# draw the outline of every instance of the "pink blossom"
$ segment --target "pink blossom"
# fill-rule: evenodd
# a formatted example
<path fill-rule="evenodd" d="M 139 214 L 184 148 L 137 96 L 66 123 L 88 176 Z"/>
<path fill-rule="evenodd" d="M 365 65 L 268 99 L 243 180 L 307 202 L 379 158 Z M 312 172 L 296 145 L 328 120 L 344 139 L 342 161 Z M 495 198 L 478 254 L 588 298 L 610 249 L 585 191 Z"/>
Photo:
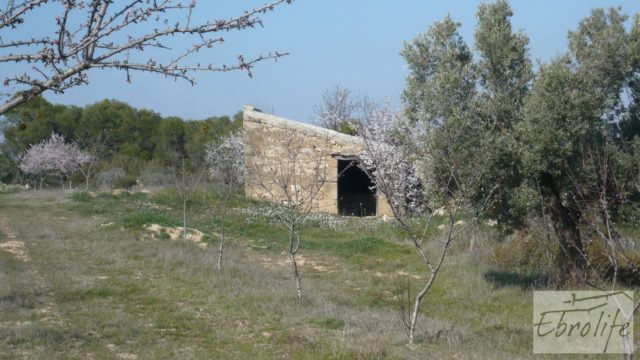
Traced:
<path fill-rule="evenodd" d="M 51 137 L 37 144 L 31 145 L 29 148 L 21 157 L 19 166 L 22 171 L 28 174 L 39 175 L 54 175 L 63 177 L 67 177 L 75 172 L 84 164 L 91 160 L 91 156 L 79 148 L 75 142 L 67 143 L 62 135 L 52 133 Z"/>

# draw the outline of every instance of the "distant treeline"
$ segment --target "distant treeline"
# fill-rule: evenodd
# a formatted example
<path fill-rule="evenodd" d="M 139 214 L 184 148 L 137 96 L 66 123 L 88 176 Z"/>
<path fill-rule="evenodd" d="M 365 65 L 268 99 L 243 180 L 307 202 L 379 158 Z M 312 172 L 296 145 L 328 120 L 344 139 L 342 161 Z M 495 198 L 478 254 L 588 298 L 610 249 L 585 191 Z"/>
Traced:
<path fill-rule="evenodd" d="M 242 126 L 241 112 L 232 116 L 210 117 L 203 120 L 185 120 L 178 117 L 163 117 L 154 111 L 134 108 L 123 102 L 112 100 L 105 100 L 83 107 L 52 104 L 42 97 L 38 97 L 8 113 L 0 122 L 3 138 L 0 144 L 0 181 L 6 183 L 14 182 L 23 180 L 17 165 L 21 154 L 32 145 L 40 142 L 56 133 L 64 136 L 67 140 L 77 142 L 83 149 L 100 148 L 101 156 L 100 170 L 105 171 L 116 170 L 130 176 L 139 176 L 145 173 L 161 173 L 177 162 L 185 159 L 189 167 L 193 169 L 203 166 L 206 144 L 222 137 Z"/>

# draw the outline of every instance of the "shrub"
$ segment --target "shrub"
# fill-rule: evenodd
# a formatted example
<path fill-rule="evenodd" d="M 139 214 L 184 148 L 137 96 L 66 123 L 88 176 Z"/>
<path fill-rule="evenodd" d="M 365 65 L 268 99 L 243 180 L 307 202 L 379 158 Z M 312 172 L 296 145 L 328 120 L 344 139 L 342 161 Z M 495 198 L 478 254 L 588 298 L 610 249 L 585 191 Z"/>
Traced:
<path fill-rule="evenodd" d="M 135 177 L 131 176 L 123 176 L 116 178 L 113 183 L 114 188 L 129 189 L 137 184 L 137 181 Z"/>
<path fill-rule="evenodd" d="M 171 217 L 147 206 L 142 207 L 137 209 L 132 213 L 124 217 L 122 221 L 123 226 L 133 229 L 141 229 L 144 225 L 153 224 L 158 224 L 164 226 L 178 226 L 178 222 Z"/>
<path fill-rule="evenodd" d="M 618 265 L 617 274 L 611 260 L 604 249 L 602 241 L 592 241 L 587 244 L 586 249 L 590 262 L 594 269 L 596 271 L 607 280 L 612 280 L 615 273 L 619 282 L 624 285 L 640 285 L 640 275 L 634 271 L 634 266 L 640 263 L 640 255 L 637 251 L 629 250 L 622 254 L 618 254 L 615 260 Z"/>
<path fill-rule="evenodd" d="M 172 184 L 172 179 L 169 173 L 167 173 L 166 168 L 162 167 L 158 162 L 152 161 L 147 163 L 140 173 L 139 178 L 140 182 L 146 186 L 162 186 Z"/>
<path fill-rule="evenodd" d="M 76 201 L 77 202 L 87 202 L 91 201 L 91 197 L 89 195 L 86 191 L 77 191 L 79 192 L 74 192 L 71 196 L 72 200 Z"/>
<path fill-rule="evenodd" d="M 640 203 L 636 202 L 631 202 L 622 205 L 616 209 L 613 214 L 614 216 L 614 221 L 632 226 L 636 226 L 640 225 Z"/>
<path fill-rule="evenodd" d="M 553 272 L 556 265 L 557 253 L 557 248 L 551 239 L 547 239 L 546 234 L 537 227 L 531 226 L 519 231 L 494 247 L 493 251 L 489 256 L 489 262 L 503 269 L 507 269 L 514 272 L 528 273 L 535 272 Z"/>
<path fill-rule="evenodd" d="M 96 179 L 97 183 L 101 186 L 105 186 L 112 189 L 114 180 L 120 177 L 124 177 L 125 173 L 123 169 L 118 167 L 112 167 L 99 172 L 96 175 Z"/>

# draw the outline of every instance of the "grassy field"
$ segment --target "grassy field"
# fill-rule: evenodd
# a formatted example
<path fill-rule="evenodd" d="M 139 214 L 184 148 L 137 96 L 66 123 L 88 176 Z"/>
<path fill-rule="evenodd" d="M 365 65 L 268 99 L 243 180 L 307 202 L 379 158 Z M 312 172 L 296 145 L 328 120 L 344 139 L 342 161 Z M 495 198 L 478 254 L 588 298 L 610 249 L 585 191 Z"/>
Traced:
<path fill-rule="evenodd" d="M 389 224 L 369 219 L 316 220 L 304 226 L 301 264 L 304 302 L 298 303 L 285 251 L 284 232 L 257 218 L 247 218 L 251 210 L 231 212 L 226 223 L 230 236 L 223 272 L 215 270 L 217 225 L 208 207 L 216 201 L 206 192 L 199 192 L 189 208 L 189 226 L 204 231 L 207 248 L 163 237 L 149 240 L 142 232 L 143 224 L 179 225 L 181 217 L 176 196 L 170 191 L 116 195 L 106 194 L 93 197 L 83 193 L 32 191 L 0 195 L 0 243 L 12 243 L 0 251 L 0 358 L 156 359 L 160 358 L 201 359 L 235 358 L 350 359 L 423 359 L 427 358 L 490 359 L 540 358 L 532 354 L 532 284 L 536 280 L 494 267 L 486 261 L 496 244 L 489 230 L 475 231 L 456 243 L 434 288 L 423 305 L 418 344 L 409 348 L 396 313 L 394 291 L 396 284 L 410 281 L 415 288 L 423 279 L 416 254 L 407 243 L 402 242 Z M 635 344 L 639 349 L 640 321 L 635 323 Z M 251 208 L 257 205 L 238 200 L 233 207 Z"/>

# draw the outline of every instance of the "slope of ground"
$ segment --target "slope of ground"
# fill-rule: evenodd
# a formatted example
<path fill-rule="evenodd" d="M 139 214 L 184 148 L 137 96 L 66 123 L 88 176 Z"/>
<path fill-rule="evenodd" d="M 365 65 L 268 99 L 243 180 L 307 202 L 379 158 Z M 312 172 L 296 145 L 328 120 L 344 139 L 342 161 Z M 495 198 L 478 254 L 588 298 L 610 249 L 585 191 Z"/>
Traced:
<path fill-rule="evenodd" d="M 224 271 L 215 270 L 216 246 L 201 247 L 194 243 L 144 236 L 143 225 L 180 226 L 175 197 L 171 193 L 103 195 L 92 197 L 55 192 L 33 191 L 0 195 L 0 358 L 80 358 L 84 359 L 235 358 L 351 359 L 356 358 L 457 358 L 498 359 L 531 358 L 531 290 L 516 282 L 502 282 L 482 260 L 482 239 L 477 238 L 472 252 L 468 237 L 457 244 L 424 307 L 420 325 L 420 343 L 409 348 L 397 317 L 394 290 L 397 283 L 417 286 L 423 277 L 415 254 L 386 223 L 362 226 L 353 222 L 353 230 L 335 230 L 313 223 L 303 229 L 302 264 L 301 270 L 305 296 L 302 304 L 297 302 L 284 248 L 284 232 L 268 224 L 247 219 L 247 211 L 230 213 L 226 226 L 230 235 Z M 208 209 L 216 201 L 202 192 L 189 209 L 189 227 L 204 232 L 203 242 L 216 242 L 217 225 Z M 640 330 L 636 323 L 636 341 Z"/>

